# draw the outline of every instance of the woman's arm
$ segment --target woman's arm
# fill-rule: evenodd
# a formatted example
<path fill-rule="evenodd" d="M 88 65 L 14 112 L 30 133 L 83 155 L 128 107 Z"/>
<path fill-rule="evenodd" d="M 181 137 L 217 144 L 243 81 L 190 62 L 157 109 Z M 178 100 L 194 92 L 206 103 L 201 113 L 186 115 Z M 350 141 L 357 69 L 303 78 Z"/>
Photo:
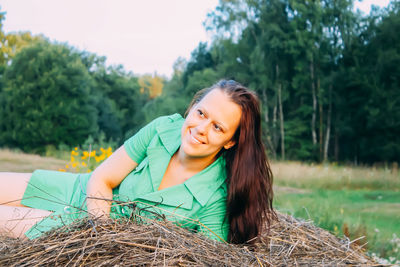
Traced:
<path fill-rule="evenodd" d="M 122 181 L 146 156 L 147 147 L 156 134 L 156 127 L 161 124 L 170 123 L 178 119 L 182 119 L 180 115 L 174 114 L 176 115 L 159 117 L 148 124 L 137 133 L 130 138 L 105 161 L 98 167 L 94 171 L 87 185 L 87 204 L 88 212 L 96 217 L 109 216 L 111 205 L 111 201 L 100 200 L 95 198 L 107 199 L 112 200 L 112 189 L 118 186 Z"/>
<path fill-rule="evenodd" d="M 97 198 L 113 200 L 112 189 L 118 186 L 122 181 L 138 164 L 129 157 L 123 145 L 108 158 L 99 166 L 93 172 L 87 186 L 87 207 L 89 214 L 95 217 L 109 216 L 111 205 L 111 201 L 101 200 Z"/>

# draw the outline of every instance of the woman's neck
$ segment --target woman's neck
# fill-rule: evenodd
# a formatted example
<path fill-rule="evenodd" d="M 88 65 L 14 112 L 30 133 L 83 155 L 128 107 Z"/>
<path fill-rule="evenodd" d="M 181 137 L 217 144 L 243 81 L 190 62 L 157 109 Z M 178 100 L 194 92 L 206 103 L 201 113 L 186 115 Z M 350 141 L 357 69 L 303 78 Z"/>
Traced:
<path fill-rule="evenodd" d="M 187 156 L 181 149 L 177 149 L 179 150 L 174 155 L 175 159 L 179 165 L 181 165 L 185 170 L 193 172 L 199 172 L 207 167 L 212 164 L 215 160 L 215 155 L 212 155 L 208 157 L 193 157 Z"/>

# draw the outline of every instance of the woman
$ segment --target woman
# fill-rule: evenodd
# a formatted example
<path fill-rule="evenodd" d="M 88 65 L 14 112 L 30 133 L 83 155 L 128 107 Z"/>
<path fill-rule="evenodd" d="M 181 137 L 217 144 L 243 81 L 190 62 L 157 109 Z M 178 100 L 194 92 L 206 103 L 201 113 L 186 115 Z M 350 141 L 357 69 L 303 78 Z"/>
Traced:
<path fill-rule="evenodd" d="M 34 238 L 51 229 L 63 225 L 88 214 L 97 218 L 110 217 L 132 216 L 132 210 L 129 206 L 118 204 L 129 202 L 144 210 L 144 217 L 150 217 L 155 213 L 162 213 L 169 219 L 183 226 L 203 233 L 211 238 L 225 240 L 234 243 L 252 242 L 262 229 L 265 220 L 268 224 L 274 215 L 272 204 L 272 175 L 261 140 L 260 108 L 258 100 L 255 94 L 235 81 L 222 80 L 211 87 L 200 91 L 196 94 L 187 111 L 185 120 L 177 114 L 156 119 L 130 138 L 91 174 L 76 174 L 37 170 L 32 174 L 0 173 L 1 184 L 7 186 L 0 189 L 0 210 L 0 229 L 7 229 L 10 236 Z"/>

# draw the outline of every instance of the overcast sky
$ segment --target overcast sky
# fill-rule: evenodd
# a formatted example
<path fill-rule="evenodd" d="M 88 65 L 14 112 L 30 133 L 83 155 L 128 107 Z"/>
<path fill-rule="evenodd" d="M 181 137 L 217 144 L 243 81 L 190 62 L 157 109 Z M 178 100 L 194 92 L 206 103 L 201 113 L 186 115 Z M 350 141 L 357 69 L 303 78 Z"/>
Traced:
<path fill-rule="evenodd" d="M 122 64 L 126 70 L 131 71 L 136 74 L 155 73 L 169 77 L 172 73 L 172 65 L 178 57 L 190 58 L 190 54 L 197 46 L 200 41 L 211 41 L 202 24 L 206 18 L 206 14 L 217 6 L 219 0 L 60 0 L 0 0 L 1 11 L 7 11 L 3 29 L 6 33 L 18 31 L 29 31 L 33 34 L 43 34 L 52 41 L 67 42 L 69 45 L 95 53 L 100 56 L 107 56 L 107 64 Z M 382 6 L 387 6 L 390 0 L 365 0 L 360 3 L 356 0 L 356 6 L 368 14 L 371 4 Z"/>

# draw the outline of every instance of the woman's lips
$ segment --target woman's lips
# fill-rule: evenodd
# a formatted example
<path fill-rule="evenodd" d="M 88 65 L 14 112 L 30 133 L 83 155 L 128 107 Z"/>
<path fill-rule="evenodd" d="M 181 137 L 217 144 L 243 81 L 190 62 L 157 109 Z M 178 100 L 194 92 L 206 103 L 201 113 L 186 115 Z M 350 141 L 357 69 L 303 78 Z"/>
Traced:
<path fill-rule="evenodd" d="M 191 142 L 195 144 L 203 144 L 205 143 L 199 140 L 193 136 L 191 130 L 189 130 L 189 133 L 191 138 Z"/>
<path fill-rule="evenodd" d="M 192 142 L 196 144 L 201 144 L 201 142 L 191 135 Z"/>

